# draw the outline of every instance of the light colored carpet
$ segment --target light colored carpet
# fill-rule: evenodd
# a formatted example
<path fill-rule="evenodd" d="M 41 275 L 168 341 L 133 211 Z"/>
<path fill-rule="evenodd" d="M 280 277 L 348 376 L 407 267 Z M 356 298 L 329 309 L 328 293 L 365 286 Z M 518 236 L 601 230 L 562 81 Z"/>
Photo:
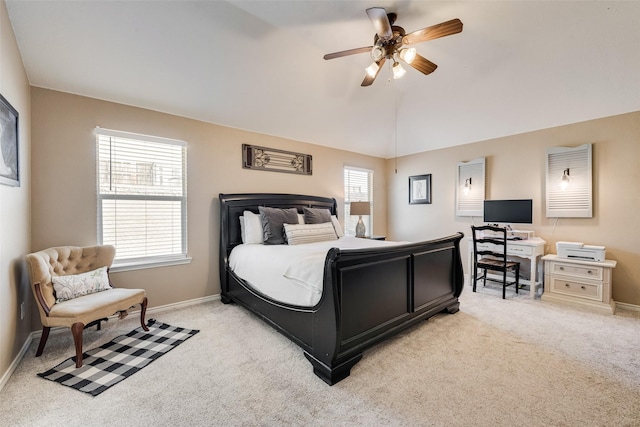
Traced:
<path fill-rule="evenodd" d="M 439 315 L 367 351 L 346 379 L 331 388 L 315 376 L 299 348 L 241 307 L 213 302 L 151 315 L 159 320 L 177 326 L 200 329 L 200 333 L 146 368 L 95 398 L 35 376 L 73 354 L 71 333 L 52 334 L 42 357 L 34 358 L 35 342 L 0 395 L 0 424 L 9 426 L 172 425 L 270 425 L 518 426 L 640 426 L 640 313 L 620 311 L 613 317 L 518 297 L 502 300 L 493 288 L 485 288 L 474 294 L 467 287 L 461 297 L 461 311 L 453 315 Z M 113 321 L 101 332 L 85 331 L 85 348 L 95 347 L 139 325 L 134 315 L 122 321 Z"/>

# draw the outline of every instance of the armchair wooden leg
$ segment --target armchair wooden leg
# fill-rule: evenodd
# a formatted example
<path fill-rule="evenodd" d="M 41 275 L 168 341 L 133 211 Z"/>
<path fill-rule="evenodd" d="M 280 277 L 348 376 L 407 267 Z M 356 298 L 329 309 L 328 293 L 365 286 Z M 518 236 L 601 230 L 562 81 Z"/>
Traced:
<path fill-rule="evenodd" d="M 145 323 L 145 318 L 148 300 L 147 301 L 147 297 L 145 297 L 142 302 L 141 305 L 141 315 L 140 319 L 142 328 L 146 331 L 150 330 L 149 329 Z"/>
<path fill-rule="evenodd" d="M 83 357 L 82 349 L 83 341 L 83 336 L 84 324 L 80 322 L 76 322 L 71 326 L 71 330 L 73 335 L 76 351 L 76 368 L 82 367 Z"/>
<path fill-rule="evenodd" d="M 41 356 L 43 352 L 46 342 L 47 342 L 50 330 L 50 327 L 47 327 L 43 326 L 42 334 L 41 337 L 38 348 L 35 355 L 37 357 Z"/>

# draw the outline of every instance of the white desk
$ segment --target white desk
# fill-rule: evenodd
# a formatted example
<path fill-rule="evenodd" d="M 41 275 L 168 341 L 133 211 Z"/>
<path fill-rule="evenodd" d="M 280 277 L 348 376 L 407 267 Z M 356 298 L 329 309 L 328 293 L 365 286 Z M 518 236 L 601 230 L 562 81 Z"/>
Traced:
<path fill-rule="evenodd" d="M 529 259 L 531 264 L 530 269 L 530 276 L 531 280 L 520 279 L 520 284 L 530 284 L 530 298 L 535 299 L 537 289 L 543 287 L 542 276 L 542 264 L 540 259 L 544 254 L 544 250 L 546 243 L 543 239 L 535 237 L 527 240 L 509 240 L 507 244 L 507 255 Z M 473 279 L 473 260 L 474 250 L 472 238 L 468 238 L 468 268 L 470 284 Z M 478 247 L 482 247 L 481 243 Z"/>

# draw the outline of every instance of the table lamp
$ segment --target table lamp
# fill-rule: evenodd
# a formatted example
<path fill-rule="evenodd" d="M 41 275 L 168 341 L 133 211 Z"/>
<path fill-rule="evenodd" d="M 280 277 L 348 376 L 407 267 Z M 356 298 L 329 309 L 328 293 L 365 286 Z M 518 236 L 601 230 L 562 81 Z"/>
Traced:
<path fill-rule="evenodd" d="M 356 237 L 365 237 L 365 226 L 362 220 L 362 215 L 370 215 L 370 202 L 351 202 L 350 207 L 350 214 L 359 216 L 358 222 L 356 226 Z"/>

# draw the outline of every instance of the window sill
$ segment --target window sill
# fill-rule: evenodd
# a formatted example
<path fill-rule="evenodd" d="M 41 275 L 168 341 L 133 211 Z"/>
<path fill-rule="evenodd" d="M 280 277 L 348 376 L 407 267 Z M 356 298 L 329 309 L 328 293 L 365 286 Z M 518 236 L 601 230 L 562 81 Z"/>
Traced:
<path fill-rule="evenodd" d="M 154 268 L 170 266 L 187 264 L 191 263 L 192 259 L 191 257 L 183 257 L 185 258 L 169 259 L 154 261 L 144 261 L 115 263 L 110 267 L 109 272 L 113 273 L 137 270 Z"/>

